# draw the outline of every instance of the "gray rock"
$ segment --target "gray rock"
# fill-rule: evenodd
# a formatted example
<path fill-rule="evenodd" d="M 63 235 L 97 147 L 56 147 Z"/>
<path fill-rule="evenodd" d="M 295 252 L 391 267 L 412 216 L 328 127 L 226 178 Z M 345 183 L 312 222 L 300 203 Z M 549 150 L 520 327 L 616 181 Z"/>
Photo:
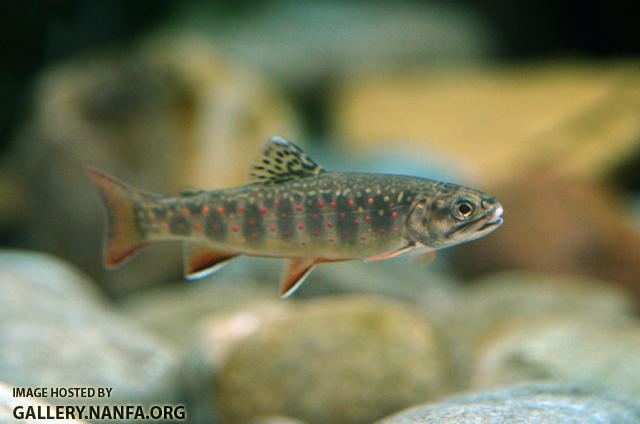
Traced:
<path fill-rule="evenodd" d="M 525 326 L 522 331 L 529 331 L 528 321 L 536 321 L 542 317 L 547 317 L 551 320 L 575 317 L 576 322 L 596 320 L 613 326 L 622 325 L 632 319 L 636 307 L 633 299 L 620 289 L 581 277 L 574 277 L 523 272 L 507 272 L 488 276 L 460 292 L 458 300 L 449 310 L 445 323 L 445 333 L 451 346 L 452 357 L 455 364 L 457 388 L 466 388 L 474 361 L 470 361 L 492 336 L 494 332 L 504 324 L 520 318 Z M 429 309 L 430 305 L 423 300 L 423 307 Z M 562 349 L 560 343 L 557 348 Z"/>
<path fill-rule="evenodd" d="M 472 388 L 484 388 L 536 379 L 555 380 L 591 386 L 601 385 L 607 388 L 632 394 L 640 399 L 640 323 L 636 321 L 614 324 L 591 318 L 557 317 L 521 318 L 506 322 L 485 337 L 473 354 L 473 369 L 470 383 Z"/>
<path fill-rule="evenodd" d="M 89 279 L 81 273 L 57 259 L 43 254 L 20 251 L 3 251 L 0 255 L 0 374 L 0 380 L 15 386 L 30 387 L 63 387 L 86 386 L 114 388 L 109 403 L 131 403 L 175 402 L 179 400 L 175 383 L 177 364 L 174 354 L 154 338 L 119 317 L 97 293 Z M 61 399 L 49 398 L 54 403 Z"/>
<path fill-rule="evenodd" d="M 259 416 L 278 414 L 295 417 L 311 423 L 365 423 L 420 400 L 432 399 L 447 392 L 450 370 L 439 335 L 429 322 L 419 317 L 408 303 L 356 296 L 301 303 L 283 318 L 267 323 L 237 345 L 222 372 L 218 385 L 218 398 L 224 423 L 240 423 Z"/>
<path fill-rule="evenodd" d="M 447 424 L 491 424 L 504 423 L 537 424 L 549 423 L 566 424 L 628 424 L 640 422 L 640 406 L 637 402 L 609 392 L 587 389 L 576 386 L 547 383 L 530 383 L 487 392 L 473 393 L 449 398 L 439 403 L 427 404 L 412 408 L 381 420 L 377 424 L 426 424 L 430 423 Z"/>

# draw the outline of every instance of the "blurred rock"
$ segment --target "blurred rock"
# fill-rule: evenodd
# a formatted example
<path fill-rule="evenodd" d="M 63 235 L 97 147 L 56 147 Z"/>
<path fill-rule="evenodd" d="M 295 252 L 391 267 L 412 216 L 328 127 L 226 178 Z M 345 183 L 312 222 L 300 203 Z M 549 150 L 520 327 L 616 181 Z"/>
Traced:
<path fill-rule="evenodd" d="M 471 378 L 471 388 L 484 388 L 536 379 L 555 380 L 591 386 L 600 385 L 608 389 L 630 393 L 640 400 L 640 322 L 632 321 L 615 324 L 602 322 L 597 316 L 592 319 L 554 316 L 543 316 L 536 318 L 510 319 L 485 336 L 473 355 L 473 370 Z"/>
<path fill-rule="evenodd" d="M 23 234 L 22 245 L 53 252 L 81 266 L 114 293 L 128 291 L 153 282 L 175 279 L 180 275 L 181 255 L 178 245 L 154 247 L 117 273 L 105 273 L 101 263 L 103 219 L 99 198 L 82 168 L 86 165 L 95 166 L 137 187 L 150 191 L 174 195 L 184 188 L 218 188 L 241 184 L 253 154 L 266 139 L 275 134 L 297 137 L 297 122 L 291 108 L 278 91 L 245 69 L 239 68 L 217 53 L 210 43 L 197 38 L 161 35 L 127 51 L 109 51 L 84 56 L 53 67 L 40 78 L 34 93 L 32 115 L 19 133 L 13 149 L 2 161 L 0 175 L 10 176 L 14 183 L 9 185 L 0 182 L 0 190 L 13 196 L 10 200 L 0 202 L 0 207 L 13 208 L 0 214 L 16 219 L 2 224 Z"/>
<path fill-rule="evenodd" d="M 0 342 L 0 376 L 5 383 L 22 387 L 72 387 L 85 386 L 114 388 L 109 404 L 153 404 L 179 401 L 179 392 L 176 386 L 177 362 L 174 354 L 154 338 L 117 316 L 98 294 L 87 277 L 65 263 L 51 256 L 35 253 L 6 250 L 0 254 Z M 76 400 L 67 398 L 49 398 L 51 402 L 72 402 Z M 92 398 L 90 402 L 94 404 L 100 400 Z"/>
<path fill-rule="evenodd" d="M 452 250 L 456 270 L 467 277 L 476 277 L 485 273 L 513 269 L 521 269 L 588 276 L 599 280 L 619 283 L 640 298 L 640 235 L 634 230 L 631 218 L 622 200 L 612 194 L 609 188 L 580 179 L 565 177 L 552 173 L 542 171 L 521 177 L 491 189 L 491 193 L 501 202 L 505 210 L 505 222 L 499 230 L 480 240 L 459 246 Z"/>
<path fill-rule="evenodd" d="M 530 383 L 484 392 L 465 394 L 449 398 L 439 403 L 434 403 L 415 407 L 379 421 L 378 424 L 426 424 L 430 423 L 453 424 L 492 424 L 496 423 L 543 424 L 547 423 L 568 424 L 630 424 L 640 421 L 640 406 L 638 402 L 610 392 L 604 392 L 576 386 L 551 383 Z"/>
<path fill-rule="evenodd" d="M 332 113 L 333 137 L 353 141 L 352 150 L 365 152 L 392 150 L 395 144 L 422 147 L 425 158 L 433 150 L 450 154 L 450 160 L 469 164 L 477 177 L 455 180 L 469 184 L 506 182 L 533 167 L 554 167 L 571 175 L 604 180 L 633 156 L 640 156 L 637 148 L 640 125 L 636 112 L 640 107 L 640 68 L 637 63 L 618 62 L 601 64 L 561 63 L 556 62 L 503 67 L 426 69 L 419 72 L 396 72 L 368 77 L 358 75 L 344 81 L 329 109 Z"/>
<path fill-rule="evenodd" d="M 434 398 L 447 392 L 450 370 L 439 336 L 429 322 L 418 317 L 408 304 L 373 298 L 344 297 L 335 299 L 303 303 L 285 317 L 260 327 L 257 332 L 238 344 L 225 367 L 218 385 L 220 408 L 225 423 L 241 423 L 256 417 L 271 414 L 282 414 L 313 423 L 339 422 L 344 423 L 365 423 L 413 403 Z"/>
<path fill-rule="evenodd" d="M 356 72 L 378 72 L 382 69 L 392 69 L 426 63 L 471 61 L 491 56 L 498 48 L 489 26 L 482 18 L 466 9 L 445 4 L 403 3 L 401 7 L 377 2 L 308 2 L 303 5 L 295 2 L 264 3 L 259 7 L 233 17 L 195 10 L 193 19 L 216 39 L 225 51 L 252 68 L 258 69 L 290 88 L 301 89 L 320 86 L 329 79 Z"/>
<path fill-rule="evenodd" d="M 181 284 L 176 287 L 163 287 L 143 292 L 125 299 L 122 306 L 127 316 L 170 344 L 182 355 L 180 374 L 183 382 L 190 422 L 220 423 L 214 384 L 233 350 L 240 341 L 254 333 L 263 325 L 284 315 L 291 303 L 278 299 L 276 279 L 272 287 L 247 280 L 246 269 L 242 278 L 225 269 L 208 278 Z"/>
<path fill-rule="evenodd" d="M 579 277 L 556 276 L 540 274 L 511 272 L 487 277 L 461 292 L 458 304 L 453 307 L 445 333 L 451 346 L 451 357 L 455 364 L 457 387 L 483 388 L 540 378 L 594 384 L 601 382 L 609 387 L 628 391 L 639 390 L 640 356 L 637 352 L 640 341 L 640 326 L 635 319 L 637 304 L 621 290 Z"/>

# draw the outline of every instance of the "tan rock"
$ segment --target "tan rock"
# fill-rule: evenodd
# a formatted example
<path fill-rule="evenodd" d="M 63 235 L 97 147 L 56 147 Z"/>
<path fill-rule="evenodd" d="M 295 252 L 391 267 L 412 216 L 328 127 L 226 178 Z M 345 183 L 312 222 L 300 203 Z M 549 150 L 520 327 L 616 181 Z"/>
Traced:
<path fill-rule="evenodd" d="M 635 153 L 640 126 L 636 112 L 640 107 L 640 69 L 637 63 L 616 62 L 603 64 L 560 62 L 468 69 L 436 69 L 348 79 L 337 92 L 333 108 L 334 135 L 342 139 L 353 140 L 352 149 L 388 148 L 390 140 L 419 148 L 426 154 L 434 149 L 469 164 L 477 176 L 487 182 L 505 181 L 533 166 L 554 167 L 571 175 L 603 179 Z"/>
<path fill-rule="evenodd" d="M 253 335 L 242 341 L 232 353 L 218 384 L 219 402 L 224 421 L 230 423 L 246 422 L 254 417 L 272 414 L 281 414 L 297 418 L 310 423 L 366 423 L 422 399 L 432 399 L 448 391 L 449 366 L 437 333 L 429 323 L 417 316 L 408 304 L 373 298 L 346 297 L 305 303 L 283 319 L 264 325 Z"/>

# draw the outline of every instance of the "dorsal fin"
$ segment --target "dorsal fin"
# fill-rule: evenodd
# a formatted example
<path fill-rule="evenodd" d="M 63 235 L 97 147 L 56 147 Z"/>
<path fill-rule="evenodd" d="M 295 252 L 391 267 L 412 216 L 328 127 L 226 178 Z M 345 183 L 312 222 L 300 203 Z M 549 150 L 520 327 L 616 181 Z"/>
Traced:
<path fill-rule="evenodd" d="M 250 165 L 247 177 L 247 183 L 253 183 L 260 182 L 265 183 L 286 181 L 295 178 L 303 178 L 315 176 L 326 171 L 316 163 L 295 144 L 279 136 L 274 136 L 265 143 Z"/>

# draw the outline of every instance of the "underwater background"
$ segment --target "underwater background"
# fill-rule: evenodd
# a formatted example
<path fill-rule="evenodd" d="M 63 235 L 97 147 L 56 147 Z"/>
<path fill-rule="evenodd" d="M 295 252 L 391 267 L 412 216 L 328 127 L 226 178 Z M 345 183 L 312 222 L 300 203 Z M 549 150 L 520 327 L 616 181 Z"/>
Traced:
<path fill-rule="evenodd" d="M 417 2 L 294 1 L 58 1 L 1 2 L 4 60 L 0 69 L 0 330 L 0 422 L 24 422 L 12 416 L 16 404 L 185 405 L 188 422 L 199 423 L 541 423 L 636 423 L 640 421 L 640 52 L 639 5 L 594 2 L 545 4 L 481 0 Z M 181 243 L 157 243 L 115 272 L 103 267 L 104 212 L 83 166 L 91 165 L 147 191 L 177 196 L 185 188 L 220 189 L 244 184 L 247 167 L 260 146 L 276 133 L 295 142 L 328 170 L 405 174 L 470 185 L 494 196 L 504 207 L 504 224 L 485 238 L 441 251 L 429 265 L 413 258 L 320 265 L 291 299 L 278 299 L 282 260 L 240 258 L 206 279 L 190 282 L 183 279 Z M 11 387 L 80 387 L 112 387 L 110 399 L 15 398 Z"/>

